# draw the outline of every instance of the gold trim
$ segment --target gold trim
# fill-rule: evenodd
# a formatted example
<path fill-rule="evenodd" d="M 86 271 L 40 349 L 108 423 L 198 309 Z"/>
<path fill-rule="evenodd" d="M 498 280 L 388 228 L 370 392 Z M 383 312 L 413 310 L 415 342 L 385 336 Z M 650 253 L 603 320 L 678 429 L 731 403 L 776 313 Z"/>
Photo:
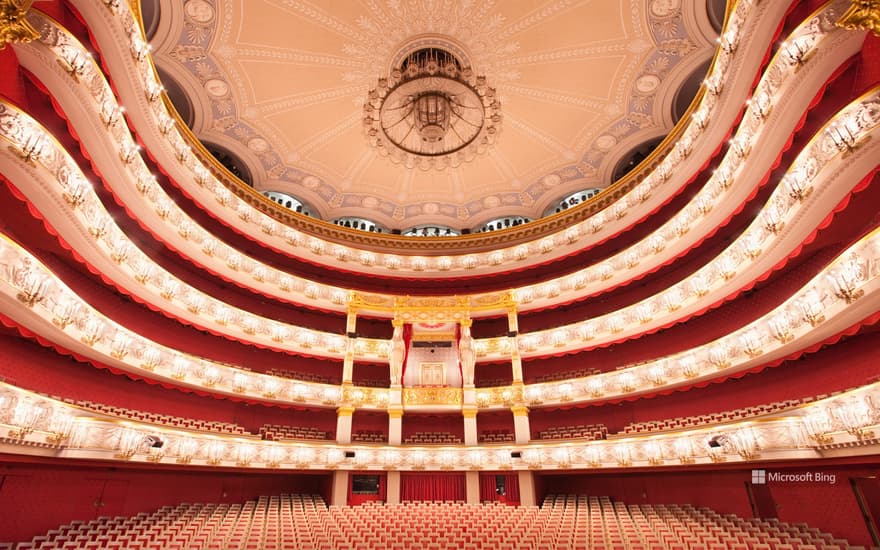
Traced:
<path fill-rule="evenodd" d="M 389 418 L 398 419 L 403 417 L 404 415 L 404 410 L 402 409 L 388 409 L 387 411 Z"/>
<path fill-rule="evenodd" d="M 521 417 L 526 416 L 527 418 L 529 412 L 529 408 L 525 406 L 521 405 L 515 405 L 510 407 L 511 411 L 515 417 Z"/>
<path fill-rule="evenodd" d="M 479 411 L 476 409 L 463 409 L 462 412 L 462 416 L 465 418 L 476 418 L 478 414 Z"/>
<path fill-rule="evenodd" d="M 7 44 L 28 43 L 39 38 L 40 34 L 26 19 L 26 14 L 34 0 L 25 0 L 20 4 L 15 0 L 0 0 L 0 50 L 4 50 Z"/>
<path fill-rule="evenodd" d="M 849 30 L 867 30 L 873 32 L 876 36 L 880 36 L 880 0 L 851 0 L 851 5 L 843 15 L 836 22 L 836 26 Z"/>
<path fill-rule="evenodd" d="M 403 388 L 403 402 L 407 405 L 445 405 L 460 406 L 463 402 L 463 394 L 462 389 L 458 388 L 443 387 L 441 388 Z"/>
<path fill-rule="evenodd" d="M 340 417 L 352 416 L 355 411 L 355 408 L 351 406 L 342 406 L 337 409 L 337 415 Z"/>

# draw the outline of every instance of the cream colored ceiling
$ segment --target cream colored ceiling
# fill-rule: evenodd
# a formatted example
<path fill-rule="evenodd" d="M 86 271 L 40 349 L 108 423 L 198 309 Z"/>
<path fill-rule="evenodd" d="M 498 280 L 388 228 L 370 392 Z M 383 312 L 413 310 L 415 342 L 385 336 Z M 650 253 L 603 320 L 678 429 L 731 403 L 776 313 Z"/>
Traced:
<path fill-rule="evenodd" d="M 308 202 L 326 219 L 347 215 L 364 216 L 390 227 L 403 228 L 423 222 L 470 228 L 499 215 L 519 214 L 535 218 L 562 195 L 587 187 L 607 185 L 613 166 L 633 145 L 668 132 L 672 125 L 670 105 L 676 89 L 694 67 L 709 58 L 711 32 L 705 14 L 675 0 L 553 0 L 549 1 L 389 0 L 353 0 L 311 3 L 303 0 L 189 0 L 184 3 L 164 1 L 155 59 L 185 88 L 196 107 L 195 131 L 201 139 L 222 145 L 246 161 L 258 189 L 286 191 Z M 365 98 L 379 77 L 387 74 L 402 45 L 417 36 L 439 36 L 462 45 L 474 70 L 499 91 L 503 119 L 500 134 L 488 151 L 453 169 L 409 169 L 381 156 L 369 146 L 361 123 Z"/>

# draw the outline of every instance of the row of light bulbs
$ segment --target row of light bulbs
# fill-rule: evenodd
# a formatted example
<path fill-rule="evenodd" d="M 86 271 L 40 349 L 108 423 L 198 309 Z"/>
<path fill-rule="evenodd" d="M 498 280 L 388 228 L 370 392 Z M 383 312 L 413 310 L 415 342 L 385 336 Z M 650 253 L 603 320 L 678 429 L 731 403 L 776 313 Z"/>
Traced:
<path fill-rule="evenodd" d="M 856 139 L 860 139 L 877 124 L 876 111 L 869 108 L 877 97 L 870 97 L 847 108 L 798 159 L 793 168 L 783 180 L 784 186 L 775 192 L 760 222 L 756 222 L 733 247 L 687 281 L 635 306 L 600 319 L 523 336 L 518 340 L 521 351 L 532 352 L 548 346 L 558 347 L 572 341 L 572 333 L 582 340 L 592 340 L 601 329 L 612 335 L 622 332 L 626 326 L 643 325 L 651 321 L 660 310 L 670 312 L 679 308 L 685 295 L 698 299 L 708 293 L 710 283 L 721 283 L 733 277 L 745 258 L 753 258 L 760 254 L 762 241 L 784 224 L 781 218 L 784 207 L 787 215 L 809 192 L 811 179 L 818 171 L 819 164 L 816 160 L 821 151 L 829 151 L 828 141 L 832 141 L 831 152 L 842 151 L 833 138 L 843 126 Z M 188 288 L 169 274 L 163 273 L 122 235 L 93 193 L 87 193 L 88 185 L 82 174 L 68 167 L 58 170 L 59 180 L 67 189 L 62 193 L 67 201 L 82 210 L 92 236 L 105 242 L 112 259 L 118 263 L 127 263 L 133 270 L 135 279 L 143 284 L 152 283 L 165 300 L 180 299 L 191 313 L 210 316 L 220 325 L 237 325 L 244 334 L 251 336 L 258 334 L 269 336 L 272 342 L 285 343 L 291 339 L 292 333 L 287 326 L 263 319 L 246 312 L 234 310 L 194 289 Z M 7 125 L 21 144 L 19 154 L 27 161 L 34 161 L 37 156 L 43 155 L 45 139 L 33 137 L 38 131 L 18 119 L 19 124 Z M 297 327 L 296 344 L 305 349 L 321 346 L 338 354 L 346 347 L 345 339 Z M 359 341 L 355 351 L 362 353 L 372 347 L 380 357 L 387 357 L 387 343 Z M 606 263 L 597 267 L 600 273 L 612 273 L 615 268 Z M 477 341 L 477 351 L 485 356 L 489 344 Z M 518 290 L 517 301 L 524 302 L 530 299 L 526 291 Z M 727 167 L 723 163 L 719 170 L 724 171 Z M 53 157 L 63 156 L 58 150 Z"/>
<path fill-rule="evenodd" d="M 110 421 L 100 417 L 83 415 L 83 411 L 59 401 L 4 384 L 0 385 L 0 425 L 5 426 L 7 439 L 24 444 L 45 443 L 68 449 L 112 452 L 116 458 L 158 461 L 168 458 L 179 463 L 202 461 L 208 464 L 265 467 L 411 468 L 416 469 L 568 468 L 577 465 L 597 467 L 694 463 L 697 459 L 724 460 L 731 455 L 738 455 L 745 460 L 757 459 L 762 452 L 826 446 L 835 443 L 873 444 L 880 411 L 875 404 L 880 397 L 880 383 L 873 384 L 796 409 L 796 415 L 782 416 L 758 423 L 745 421 L 712 428 L 601 441 L 497 447 L 372 447 L 272 442 L 173 429 L 126 421 Z"/>
<path fill-rule="evenodd" d="M 480 389 L 475 396 L 477 404 L 484 407 L 508 406 L 523 401 L 534 404 L 603 398 L 645 390 L 708 375 L 722 369 L 734 369 L 793 340 L 798 333 L 805 334 L 825 321 L 825 316 L 861 298 L 867 284 L 875 281 L 880 274 L 880 234 L 873 232 L 854 245 L 786 302 L 760 319 L 718 340 L 680 354 L 621 370 L 558 383 L 529 384 L 523 388 L 497 388 L 491 393 Z M 151 371 L 157 375 L 189 384 L 258 398 L 338 406 L 344 397 L 339 386 L 301 382 L 253 372 L 184 355 L 149 340 L 109 320 L 80 299 L 28 253 L 6 238 L 0 244 L 4 281 L 12 286 L 12 293 L 23 303 L 99 353 L 136 369 Z M 358 388 L 364 405 L 383 409 L 389 401 L 389 390 L 377 388 Z"/>

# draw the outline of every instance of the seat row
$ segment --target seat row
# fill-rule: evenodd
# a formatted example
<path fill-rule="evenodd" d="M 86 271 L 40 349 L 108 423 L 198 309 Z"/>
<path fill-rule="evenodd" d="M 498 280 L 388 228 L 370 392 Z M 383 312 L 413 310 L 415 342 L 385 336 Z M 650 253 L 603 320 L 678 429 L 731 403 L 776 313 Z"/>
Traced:
<path fill-rule="evenodd" d="M 239 504 L 182 504 L 128 517 L 103 517 L 87 522 L 75 521 L 19 544 L 0 544 L 0 549 L 31 550 L 85 549 L 140 550 L 337 550 L 353 548 L 368 550 L 490 550 L 591 550 L 843 550 L 860 548 L 803 524 L 789 524 L 773 520 L 745 519 L 687 505 L 627 505 L 601 496 L 555 495 L 546 498 L 542 507 L 512 507 L 501 504 L 467 504 L 459 502 L 407 502 L 389 505 L 374 502 L 358 507 L 326 506 L 320 497 L 309 495 L 275 495 Z"/>
<path fill-rule="evenodd" d="M 461 444 L 463 439 L 459 436 L 449 432 L 414 432 L 404 438 L 403 443 L 408 444 Z"/>
<path fill-rule="evenodd" d="M 478 441 L 482 443 L 496 443 L 515 442 L 515 435 L 512 431 L 504 429 L 496 429 L 494 430 L 485 430 L 480 432 L 478 436 Z"/>
<path fill-rule="evenodd" d="M 388 438 L 385 432 L 378 430 L 354 430 L 351 439 L 353 442 L 364 443 L 387 443 Z"/>
<path fill-rule="evenodd" d="M 542 440 L 571 439 L 601 440 L 606 439 L 608 432 L 607 427 L 603 424 L 590 424 L 586 425 L 557 426 L 538 432 L 535 439 Z"/>
<path fill-rule="evenodd" d="M 262 439 L 274 441 L 283 440 L 320 440 L 322 441 L 331 439 L 329 432 L 310 427 L 274 424 L 265 424 L 259 428 L 259 433 Z"/>
<path fill-rule="evenodd" d="M 274 368 L 266 370 L 266 374 L 283 378 L 308 382 L 326 384 L 337 384 L 338 382 L 329 377 L 317 374 L 286 369 Z"/>
<path fill-rule="evenodd" d="M 192 430 L 204 431 L 235 435 L 253 435 L 243 427 L 237 424 L 219 421 L 212 421 L 143 411 L 85 400 L 66 401 L 91 411 L 137 421 L 164 425 Z"/>

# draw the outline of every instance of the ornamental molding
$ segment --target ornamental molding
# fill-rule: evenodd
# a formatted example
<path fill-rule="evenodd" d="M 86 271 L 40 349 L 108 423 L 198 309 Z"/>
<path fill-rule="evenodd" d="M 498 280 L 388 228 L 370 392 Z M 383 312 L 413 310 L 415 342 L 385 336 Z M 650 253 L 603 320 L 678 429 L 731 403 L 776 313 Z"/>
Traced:
<path fill-rule="evenodd" d="M 332 245 L 326 239 L 339 242 L 367 248 L 370 252 L 359 253 L 356 248 L 348 257 L 376 257 L 367 267 L 372 268 L 397 270 L 401 273 L 412 272 L 406 261 L 397 262 L 383 251 L 383 247 L 392 247 L 398 252 L 408 250 L 419 251 L 429 256 L 446 251 L 453 252 L 467 246 L 470 250 L 480 250 L 503 243 L 522 242 L 522 239 L 532 239 L 532 245 L 537 237 L 550 231 L 562 231 L 579 219 L 622 198 L 645 175 L 641 172 L 600 196 L 600 200 L 590 204 L 590 208 L 569 210 L 562 215 L 494 234 L 474 235 L 459 239 L 424 239 L 396 238 L 343 229 L 318 220 L 303 218 L 278 208 L 275 204 L 256 193 L 249 193 L 226 181 L 235 201 L 246 203 L 262 212 L 269 213 L 284 223 L 297 225 L 301 229 L 318 237 L 322 242 L 319 248 L 308 250 L 309 247 L 298 249 L 295 254 L 303 254 L 318 263 L 325 263 L 329 260 L 321 251 Z M 96 26 L 96 37 L 100 42 L 107 39 L 102 29 L 111 27 L 120 23 L 117 18 L 122 18 L 123 27 L 134 24 L 124 19 L 130 15 L 120 9 L 115 19 L 105 12 L 91 13 L 89 4 L 81 4 L 81 12 L 91 20 L 97 15 L 101 15 L 103 24 Z M 284 250 L 302 245 L 304 239 L 297 235 L 286 242 L 284 238 L 291 230 L 284 231 L 282 226 L 280 233 L 268 229 L 270 237 L 257 237 L 262 233 L 258 229 L 254 234 L 259 240 L 268 239 L 274 247 Z M 196 188 L 188 189 L 196 200 L 222 218 L 227 217 L 225 212 L 214 204 L 213 197 Z M 671 150 L 680 171 L 692 161 L 699 163 L 700 159 L 680 158 L 675 154 L 676 148 L 671 145 L 663 147 L 663 154 Z M 573 252 L 570 246 L 556 245 L 554 254 L 565 254 Z M 662 200 L 660 193 L 655 193 L 642 207 L 649 208 L 658 200 Z M 191 175 L 175 174 L 175 179 L 184 184 L 192 179 Z M 509 261 L 516 260 L 517 265 L 523 264 L 525 259 L 535 257 L 528 253 L 521 258 L 517 255 Z M 600 232 L 605 236 L 609 230 L 615 231 L 619 223 L 610 223 Z M 107 55 L 111 67 L 118 67 L 121 60 Z M 192 153 L 204 161 L 203 152 L 195 145 Z M 757 23 L 766 22 L 769 26 L 771 18 L 755 17 L 752 21 Z M 165 154 L 160 146 L 151 152 L 160 158 Z M 153 139 L 154 132 L 146 131 L 141 134 L 146 140 Z M 719 61 L 731 56 L 726 51 L 718 54 Z M 744 38 L 753 35 L 754 29 L 743 30 Z M 248 219 L 256 221 L 264 215 L 256 213 Z M 132 120 L 140 120 L 140 114 L 131 113 Z M 165 124 L 164 115 L 160 114 L 160 128 Z M 254 232 L 246 223 L 242 231 Z M 747 11 L 756 7 L 747 5 L 740 11 Z M 745 60 L 736 58 L 732 61 L 738 65 Z M 748 83 L 744 81 L 735 83 L 735 88 Z M 769 4 L 763 3 L 756 8 L 765 9 Z M 173 161 L 167 168 L 174 174 Z M 549 255 L 545 255 L 540 261 L 552 259 Z M 732 75 L 740 74 L 738 70 L 727 72 Z M 222 204 L 227 207 L 230 203 L 228 198 Z M 215 186 L 209 184 L 205 186 L 208 191 Z M 676 172 L 670 172 L 671 179 L 674 179 Z M 423 275 L 418 273 L 412 273 L 413 277 Z M 242 224 L 238 221 L 233 221 L 237 226 Z M 120 89 L 124 95 L 129 91 Z M 737 12 L 736 17 L 745 16 Z M 652 162 L 651 167 L 656 167 L 656 163 Z M 670 138 L 671 144 L 676 138 Z M 722 94 L 728 92 L 726 87 Z M 595 238 L 602 236 L 596 233 Z M 124 32 L 134 32 L 130 29 Z"/>

